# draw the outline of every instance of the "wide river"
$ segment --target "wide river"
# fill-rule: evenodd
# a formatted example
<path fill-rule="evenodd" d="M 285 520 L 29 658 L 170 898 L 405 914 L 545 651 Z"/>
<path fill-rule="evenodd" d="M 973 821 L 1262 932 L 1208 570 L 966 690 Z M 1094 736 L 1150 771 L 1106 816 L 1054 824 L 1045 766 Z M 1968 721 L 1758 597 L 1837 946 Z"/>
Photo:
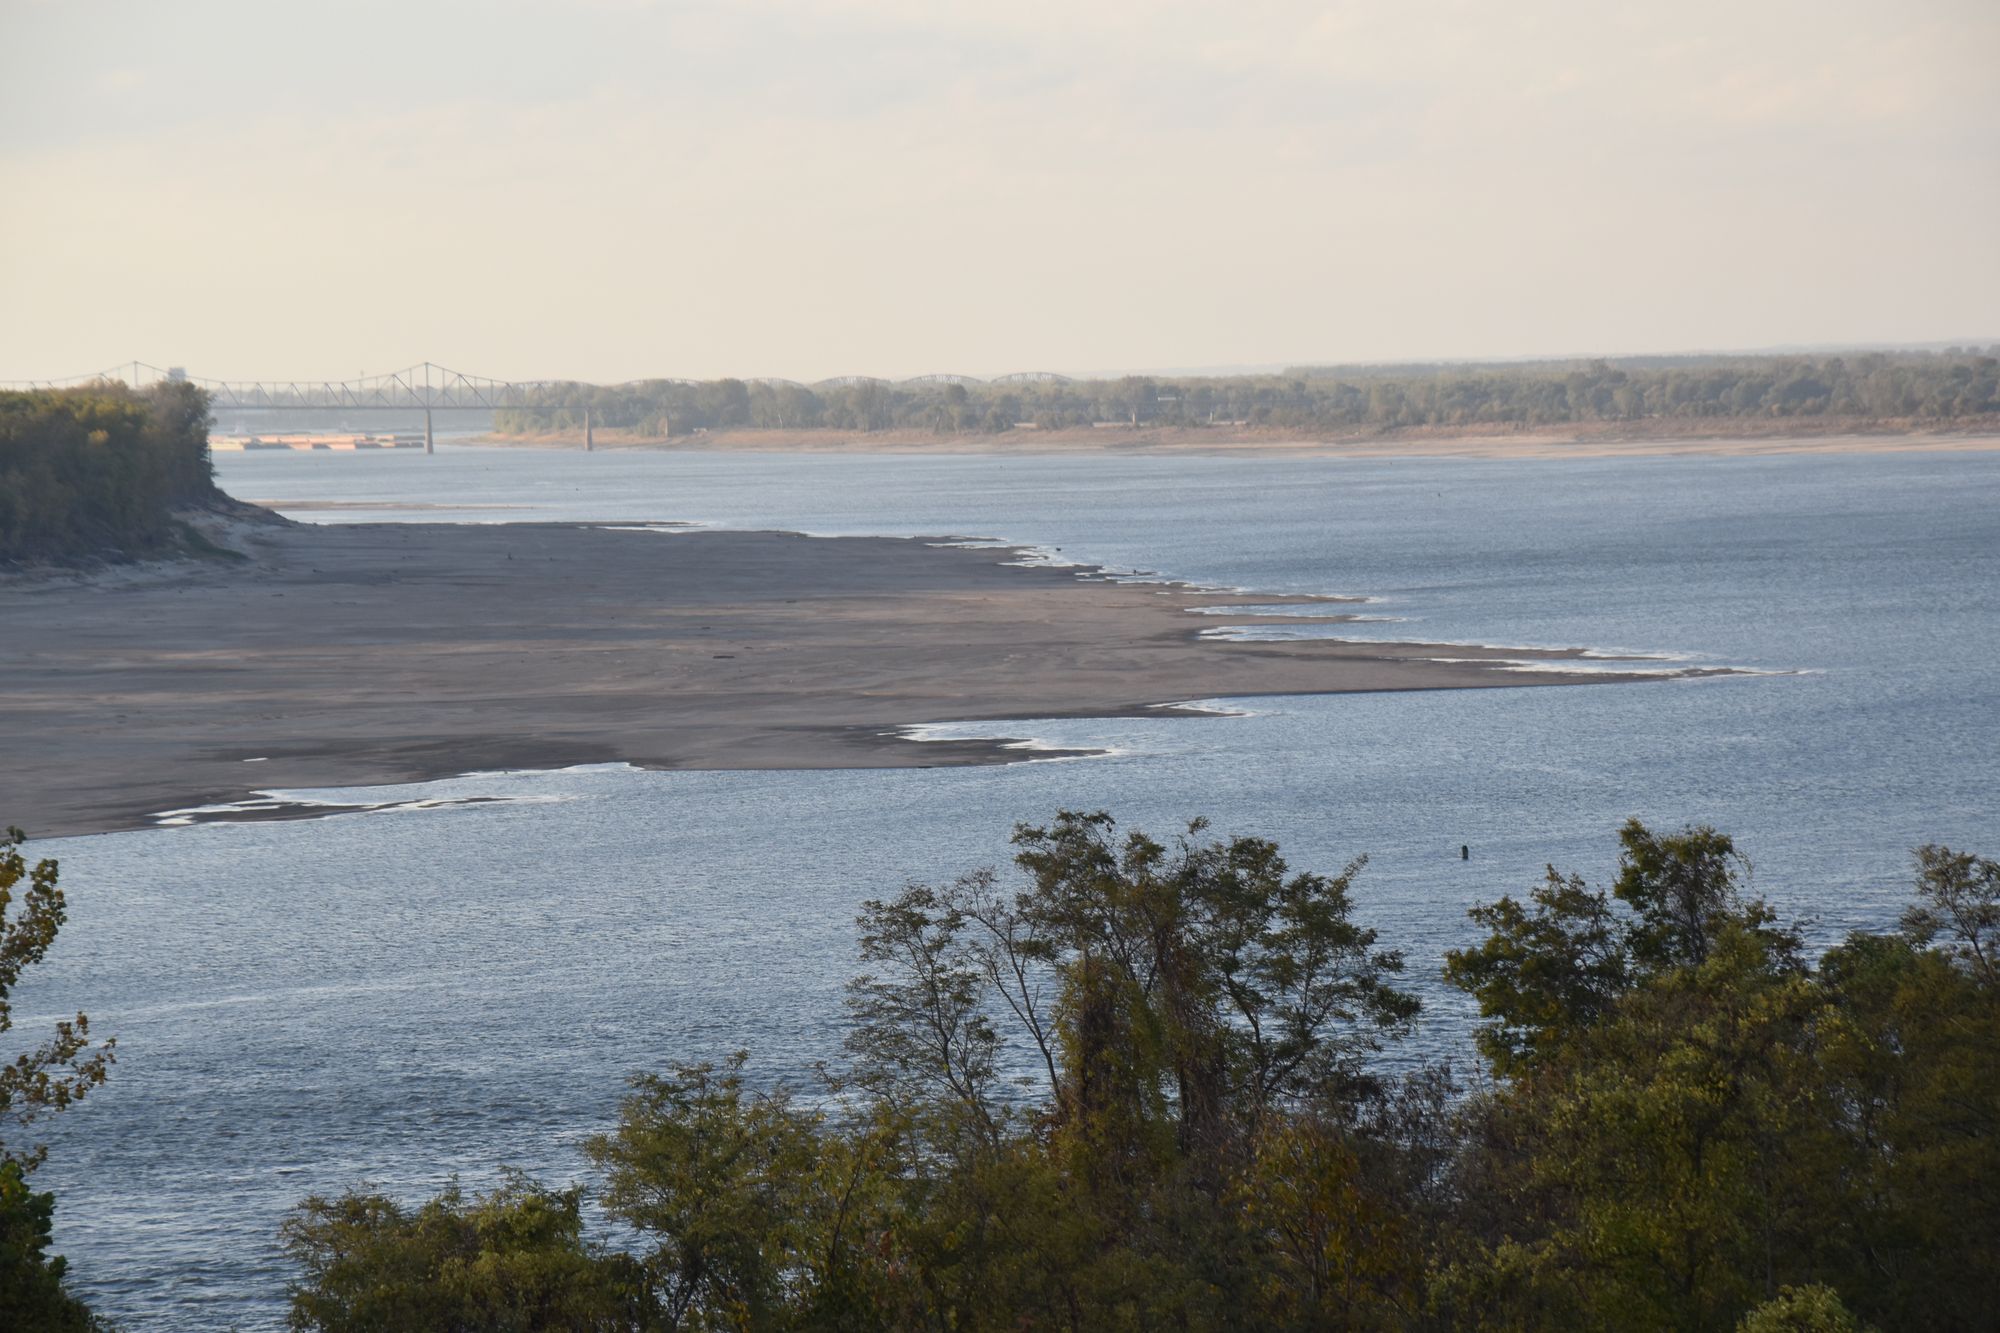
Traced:
<path fill-rule="evenodd" d="M 748 1047 L 760 1077 L 782 1078 L 837 1055 L 857 904 L 907 882 L 1004 862 L 1012 824 L 1095 807 L 1163 835 L 1192 815 L 1279 840 L 1295 866 L 1332 871 L 1365 852 L 1357 914 L 1406 954 L 1430 1013 L 1398 1061 L 1461 1050 L 1471 1016 L 1434 981 L 1441 952 L 1474 938 L 1464 908 L 1536 884 L 1546 863 L 1608 879 L 1620 822 L 1711 822 L 1737 836 L 1759 892 L 1806 921 L 1815 940 L 1894 921 L 1906 901 L 1911 847 L 1931 840 L 2000 855 L 2000 453 L 1532 461 L 943 457 L 463 450 L 419 454 L 224 455 L 220 480 L 247 499 L 510 506 L 458 511 L 301 510 L 312 520 L 678 520 L 823 533 L 962 534 L 1037 544 L 1067 559 L 1262 591 L 1368 594 L 1385 622 L 1300 632 L 1646 650 L 1769 673 L 1666 684 L 1223 701 L 1246 716 L 1010 724 L 1004 734 L 1110 750 L 1104 757 L 959 770 L 653 773 L 614 768 L 480 775 L 367 796 L 505 795 L 511 801 L 270 824 L 221 824 L 65 840 L 30 848 L 60 857 L 72 912 L 56 950 L 18 995 L 20 1034 L 83 1007 L 120 1045 L 112 1083 L 48 1128 L 51 1156 L 38 1181 L 59 1194 L 56 1239 L 85 1295 L 130 1330 L 278 1327 L 289 1273 L 276 1228 L 298 1198 L 365 1183 L 414 1200 L 453 1176 L 484 1186 L 507 1164 L 556 1180 L 588 1179 L 578 1140 L 608 1125 L 627 1073 Z"/>

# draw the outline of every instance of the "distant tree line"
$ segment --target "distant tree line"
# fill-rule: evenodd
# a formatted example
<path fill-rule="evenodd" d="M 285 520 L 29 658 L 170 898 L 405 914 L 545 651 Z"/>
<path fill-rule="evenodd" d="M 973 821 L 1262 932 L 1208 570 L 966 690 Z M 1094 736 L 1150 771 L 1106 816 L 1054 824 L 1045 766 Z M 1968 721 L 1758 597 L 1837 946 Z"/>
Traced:
<path fill-rule="evenodd" d="M 24 392 L 0 391 L 0 562 L 144 553 L 163 549 L 183 539 L 173 511 L 215 497 L 208 446 L 208 401 L 199 389 L 184 383 L 162 383 L 140 393 L 113 383 Z"/>
<path fill-rule="evenodd" d="M 496 411 L 496 431 L 532 435 L 579 429 L 587 407 L 596 426 L 661 437 L 711 430 L 919 430 L 942 434 L 997 433 L 1023 427 L 1058 429 L 1103 425 L 1196 427 L 1222 425 L 1328 432 L 1436 427 L 1523 427 L 1743 418 L 1953 423 L 2000 412 L 2000 348 L 1819 357 L 1657 358 L 1493 365 L 1293 368 L 1281 375 L 991 383 L 864 380 L 809 386 L 780 381 L 641 381 L 617 386 L 551 385 L 536 391 L 534 407 Z"/>
<path fill-rule="evenodd" d="M 1606 889 L 1564 875 L 1471 912 L 1485 938 L 1448 956 L 1445 977 L 1479 1004 L 1479 1070 L 1385 1069 L 1379 1053 L 1409 1030 L 1419 1004 L 1399 983 L 1404 961 L 1352 917 L 1357 863 L 1336 877 L 1292 872 L 1268 841 L 1205 839 L 1199 822 L 1170 845 L 1118 830 L 1108 816 L 1062 813 L 1052 825 L 1017 830 L 1017 885 L 984 873 L 865 904 L 846 1065 L 811 1088 L 756 1087 L 742 1057 L 637 1077 L 616 1127 L 589 1144 L 619 1243 L 591 1240 L 581 1192 L 518 1178 L 474 1198 L 453 1189 L 414 1207 L 371 1192 L 308 1200 L 289 1221 L 294 1328 L 507 1330 L 1536 1329 L 1814 1331 L 1989 1328 L 2000 1305 L 2000 864 L 1933 846 L 1918 852 L 1915 900 L 1898 930 L 1858 932 L 1818 956 L 1743 883 L 1731 839 L 1704 826 L 1666 835 L 1628 823 L 1618 879 Z"/>

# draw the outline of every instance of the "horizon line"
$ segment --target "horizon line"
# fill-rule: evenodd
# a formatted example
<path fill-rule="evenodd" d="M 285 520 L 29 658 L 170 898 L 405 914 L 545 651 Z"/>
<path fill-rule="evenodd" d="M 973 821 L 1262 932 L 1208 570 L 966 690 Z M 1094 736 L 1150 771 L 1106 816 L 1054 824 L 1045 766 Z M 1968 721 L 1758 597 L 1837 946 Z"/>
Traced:
<path fill-rule="evenodd" d="M 1506 367 L 1598 361 L 1613 363 L 1642 360 L 1756 358 L 1857 353 L 1915 353 L 1960 350 L 1968 354 L 2000 352 L 2000 336 L 1888 342 L 1785 343 L 1746 348 L 1694 348 L 1633 352 L 1575 352 L 1505 355 L 1383 357 L 1376 359 L 1293 359 L 1281 362 L 1235 363 L 1107 369 L 1085 371 L 1044 369 L 976 374 L 968 372 L 932 371 L 899 376 L 852 372 L 802 379 L 775 374 L 694 376 L 653 373 L 608 381 L 559 376 L 514 379 L 466 375 L 470 378 L 510 384 L 579 384 L 608 387 L 650 382 L 710 383 L 733 379 L 748 383 L 790 383 L 811 387 L 846 381 L 874 381 L 892 384 L 957 379 L 989 384 L 1012 377 L 1047 375 L 1084 383 L 1140 377 L 1218 378 L 1276 376 L 1297 370 Z M 188 374 L 186 367 L 163 366 L 144 359 L 126 358 L 96 372 L 64 377 L 18 377 L 0 380 L 0 389 L 73 386 L 103 380 L 133 383 L 119 372 L 144 369 L 166 376 L 175 371 L 196 382 L 329 384 L 391 378 L 427 368 L 462 374 L 436 361 L 422 361 L 381 372 L 362 371 L 351 377 L 299 376 L 236 377 Z"/>

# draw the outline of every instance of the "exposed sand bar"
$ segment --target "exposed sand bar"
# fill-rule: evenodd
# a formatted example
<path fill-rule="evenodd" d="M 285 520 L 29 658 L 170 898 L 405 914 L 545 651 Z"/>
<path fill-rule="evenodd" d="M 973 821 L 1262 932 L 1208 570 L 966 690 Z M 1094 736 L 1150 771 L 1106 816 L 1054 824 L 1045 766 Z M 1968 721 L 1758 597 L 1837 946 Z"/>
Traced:
<path fill-rule="evenodd" d="M 930 722 L 1128 714 L 1207 697 L 1587 683 L 1607 677 L 1563 672 L 1565 654 L 1421 644 L 1217 641 L 1201 632 L 1267 618 L 1188 613 L 1204 606 L 1315 601 L 1109 581 L 1092 572 L 1016 566 L 1017 552 L 889 538 L 813 538 L 786 533 L 629 531 L 568 524 L 264 526 L 236 539 L 257 558 L 241 565 L 186 563 L 94 576 L 46 575 L 0 578 L 0 819 L 42 837 L 141 827 L 165 810 L 240 799 L 254 790 L 422 781 L 471 771 L 617 761 L 664 769 L 815 768 L 967 764 L 1017 758 L 990 742 L 914 743 L 899 729 Z M 1550 658 L 1548 671 L 1508 669 L 1525 656 Z M 1337 622 L 1348 610 L 1290 606 Z"/>

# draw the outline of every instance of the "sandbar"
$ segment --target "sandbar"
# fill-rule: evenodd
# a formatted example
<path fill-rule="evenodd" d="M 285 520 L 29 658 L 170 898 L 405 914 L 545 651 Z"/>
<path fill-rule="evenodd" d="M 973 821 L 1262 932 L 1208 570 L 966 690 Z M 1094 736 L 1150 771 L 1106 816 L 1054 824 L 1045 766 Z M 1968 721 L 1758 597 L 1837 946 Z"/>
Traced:
<path fill-rule="evenodd" d="M 1006 719 L 1134 715 L 1192 699 L 1338 692 L 1545 686 L 1702 674 L 1665 666 L 1623 677 L 1565 671 L 1577 650 L 1534 652 L 1431 643 L 1218 640 L 1217 627 L 1279 620 L 1271 614 L 1215 615 L 1217 606 L 1282 604 L 1283 623 L 1350 618 L 1358 609 L 1335 600 L 1216 592 L 1022 563 L 1020 550 L 934 540 L 546 523 L 297 524 L 274 519 L 233 529 L 243 562 L 182 561 L 84 574 L 49 572 L 0 577 L 0 727 L 9 755 L 0 769 L 0 821 L 47 837 L 149 827 L 163 811 L 239 800 L 253 791 L 422 781 L 469 772 L 622 761 L 656 769 L 857 768 L 995 763 L 1023 758 L 1004 747 Z M 991 720 L 995 740 L 913 741 L 906 730 L 924 724 Z"/>

